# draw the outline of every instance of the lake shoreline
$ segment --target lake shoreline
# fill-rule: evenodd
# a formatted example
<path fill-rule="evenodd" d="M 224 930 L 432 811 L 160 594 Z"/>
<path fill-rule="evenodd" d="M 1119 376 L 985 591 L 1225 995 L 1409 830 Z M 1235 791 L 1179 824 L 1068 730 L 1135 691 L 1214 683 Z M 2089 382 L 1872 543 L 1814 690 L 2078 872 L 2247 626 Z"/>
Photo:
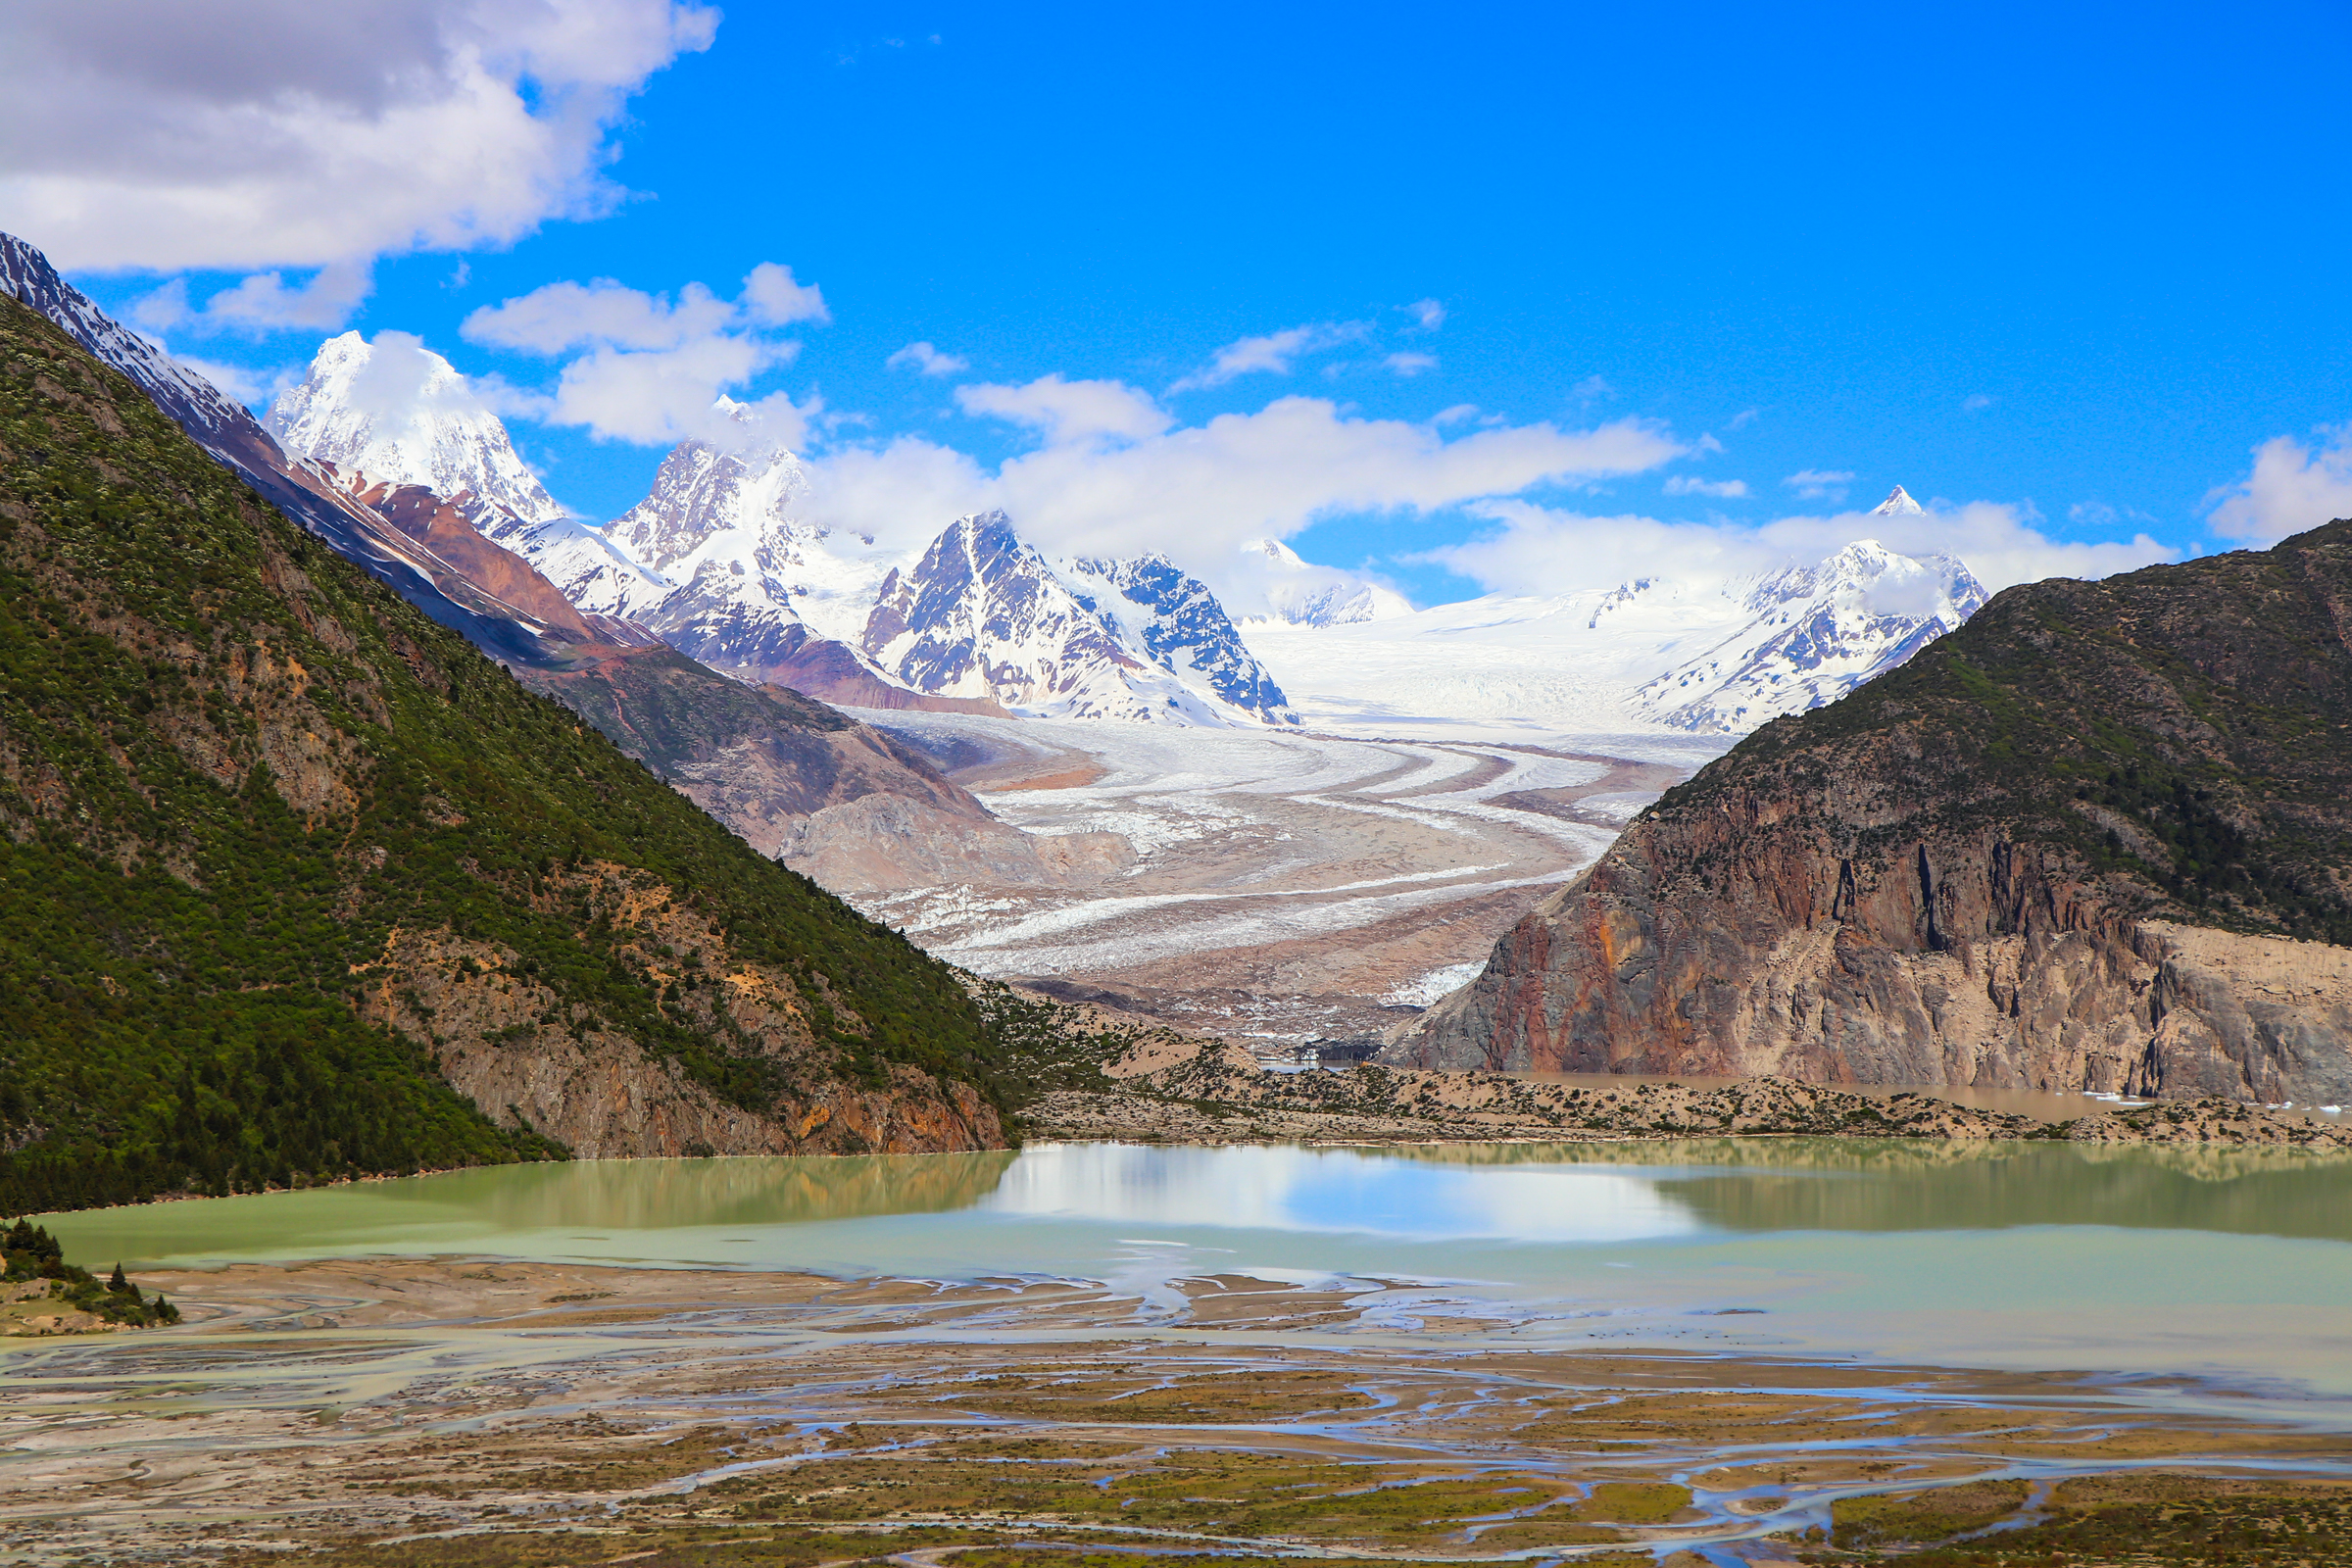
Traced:
<path fill-rule="evenodd" d="M 1367 1063 L 1342 1070 L 1269 1071 L 1238 1044 L 1181 1037 L 1161 1031 L 1100 1054 L 1090 1082 L 1052 1090 L 1022 1111 L 1023 1126 L 1039 1137 L 1073 1141 L 1123 1141 L 1214 1147 L 1264 1142 L 1319 1146 L 1661 1140 L 1707 1136 L 2071 1142 L 2097 1145 L 2291 1150 L 2321 1156 L 2352 1156 L 2352 1128 L 2225 1101 L 2162 1102 L 2095 1110 L 2064 1123 L 1966 1105 L 1919 1092 L 1877 1097 L 1846 1088 L 1766 1078 L 1705 1087 L 1651 1079 L 1612 1087 L 1474 1071 L 1405 1068 Z"/>

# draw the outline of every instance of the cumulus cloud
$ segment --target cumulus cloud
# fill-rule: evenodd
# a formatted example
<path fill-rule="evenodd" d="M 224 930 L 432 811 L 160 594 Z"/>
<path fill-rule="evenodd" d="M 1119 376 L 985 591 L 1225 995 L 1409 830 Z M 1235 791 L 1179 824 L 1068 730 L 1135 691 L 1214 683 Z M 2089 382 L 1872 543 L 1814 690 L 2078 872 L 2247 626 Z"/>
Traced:
<path fill-rule="evenodd" d="M 2328 443 L 2312 449 L 2290 436 L 2278 436 L 2253 449 L 2253 469 L 2241 482 L 2215 491 L 2206 499 L 2215 505 L 2208 520 L 2216 532 L 2226 537 L 2268 546 L 2290 535 L 2339 518 L 2352 517 L 2352 424 L 2319 432 Z"/>
<path fill-rule="evenodd" d="M 1413 317 L 1417 325 L 1421 330 L 1434 331 L 1443 325 L 1447 314 L 1441 302 L 1431 297 L 1401 308 Z"/>
<path fill-rule="evenodd" d="M 1371 331 L 1367 322 L 1322 322 L 1304 324 L 1261 336 L 1244 338 L 1217 350 L 1207 366 L 1171 385 L 1170 393 L 1221 385 L 1245 374 L 1263 372 L 1287 375 L 1297 358 L 1362 339 Z"/>
<path fill-rule="evenodd" d="M 1011 421 L 1038 431 L 1050 444 L 1094 444 L 1104 438 L 1132 441 L 1161 433 L 1175 422 L 1149 394 L 1113 380 L 1066 381 L 1057 372 L 1018 387 L 991 383 L 959 387 L 955 396 L 967 414 Z"/>
<path fill-rule="evenodd" d="M 560 281 L 471 313 L 460 329 L 468 341 L 551 358 L 581 350 L 563 368 L 554 395 L 535 416 L 553 423 L 584 426 L 601 438 L 663 446 L 691 436 L 729 446 L 757 438 L 800 446 L 822 403 L 798 404 L 780 394 L 751 405 L 722 402 L 722 394 L 796 357 L 801 345 L 760 330 L 794 321 L 830 319 L 816 286 L 797 283 L 788 268 L 765 262 L 749 274 L 736 301 L 725 301 L 700 282 L 687 283 L 675 299 L 623 286 L 615 280 Z"/>
<path fill-rule="evenodd" d="M 585 283 L 557 281 L 496 306 L 477 309 L 461 325 L 461 335 L 475 343 L 550 356 L 591 343 L 631 350 L 673 349 L 689 340 L 719 334 L 735 322 L 738 310 L 699 283 L 687 283 L 676 302 L 604 278 Z"/>
<path fill-rule="evenodd" d="M 746 278 L 740 304 L 747 318 L 756 323 L 779 327 L 802 321 L 824 324 L 832 319 L 817 285 L 798 283 L 790 268 L 773 263 L 760 263 Z"/>
<path fill-rule="evenodd" d="M 1886 516 L 1855 512 L 1783 517 L 1762 525 L 1671 522 L 1641 515 L 1598 516 L 1498 498 L 1472 507 L 1496 525 L 1483 537 L 1425 553 L 1420 559 L 1440 564 L 1493 591 L 1520 590 L 1539 582 L 1549 592 L 1613 586 L 1631 576 L 1654 573 L 1664 562 L 1676 578 L 1710 586 L 1790 564 L 1815 563 L 1858 538 L 1873 538 L 1900 553 L 1918 556 L 1940 552 L 1960 558 L 1989 590 L 2053 576 L 2093 578 L 2180 557 L 2142 532 L 2132 539 L 2087 543 L 2057 541 L 2040 532 L 2027 511 L 2004 504 L 1977 502 L 1914 516 Z"/>
<path fill-rule="evenodd" d="M 712 42 L 718 12 L 668 0 L 241 0 L 232 13 L 174 0 L 16 0 L 0 14 L 0 57 L 9 60 L 9 89 L 0 102 L 0 226 L 35 241 L 65 269 L 304 269 L 414 250 L 511 242 L 549 219 L 603 212 L 622 193 L 603 173 L 621 107 L 655 71 Z"/>
<path fill-rule="evenodd" d="M 174 278 L 131 305 L 132 319 L 155 330 L 183 329 L 206 335 L 230 330 L 257 334 L 284 330 L 333 331 L 345 325 L 372 289 L 371 269 L 354 264 L 337 264 L 318 270 L 308 280 L 289 285 L 280 270 L 249 275 L 232 287 L 216 292 L 201 309 L 191 305 L 184 279 Z"/>
<path fill-rule="evenodd" d="M 1401 377 L 1411 377 L 1437 368 L 1439 362 L 1436 356 L 1424 353 L 1410 352 L 1398 352 L 1387 356 L 1383 363 L 1387 368 Z"/>
<path fill-rule="evenodd" d="M 1699 495 L 1723 499 L 1746 498 L 1750 493 L 1745 481 L 1740 480 L 1708 481 L 1691 475 L 1677 475 L 1667 478 L 1663 487 L 1665 494 L 1672 496 Z"/>
<path fill-rule="evenodd" d="M 251 408 L 262 408 L 282 388 L 300 378 L 299 370 L 282 368 L 273 371 L 258 371 L 245 368 L 184 355 L 173 355 L 177 364 L 202 376 L 232 399 Z"/>
<path fill-rule="evenodd" d="M 1427 512 L 1484 498 L 1515 495 L 1539 484 L 1581 481 L 1646 470 L 1685 455 L 1688 448 L 1659 426 L 1630 419 L 1586 430 L 1564 430 L 1547 423 L 1484 428 L 1449 439 L 1437 424 L 1348 416 L 1328 400 L 1286 396 L 1253 414 L 1225 414 L 1199 425 L 1178 425 L 1149 394 L 1113 381 L 1067 382 L 1053 375 L 1023 386 L 962 387 L 956 395 L 968 413 L 1018 422 L 1040 434 L 1042 445 L 988 471 L 964 455 L 917 438 L 820 456 L 811 463 L 815 509 L 831 524 L 913 544 L 958 513 L 999 505 L 1015 517 L 1024 534 L 1048 550 L 1120 553 L 1159 548 L 1196 563 L 1229 555 L 1250 540 L 1293 534 L 1321 516 L 1353 512 Z"/>
<path fill-rule="evenodd" d="M 1782 483 L 1804 499 L 1825 499 L 1839 503 L 1845 498 L 1845 487 L 1857 477 L 1852 471 L 1804 469 L 1785 477 Z"/>
<path fill-rule="evenodd" d="M 889 368 L 910 368 L 927 376 L 950 376 L 969 368 L 969 361 L 940 351 L 929 341 L 915 341 L 892 354 L 885 363 Z"/>

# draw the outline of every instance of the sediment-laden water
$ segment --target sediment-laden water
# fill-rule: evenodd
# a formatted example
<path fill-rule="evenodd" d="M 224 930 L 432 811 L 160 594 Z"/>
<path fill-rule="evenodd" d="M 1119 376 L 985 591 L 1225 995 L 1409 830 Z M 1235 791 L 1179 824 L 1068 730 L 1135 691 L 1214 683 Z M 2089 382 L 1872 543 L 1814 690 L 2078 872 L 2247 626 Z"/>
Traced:
<path fill-rule="evenodd" d="M 587 1162 L 473 1171 L 303 1193 L 201 1200 L 59 1216 L 50 1221 L 76 1257 L 134 1268 L 378 1255 L 455 1254 L 525 1260 L 801 1271 L 965 1282 L 993 1278 L 1098 1282 L 1133 1301 L 1132 1325 L 1181 1330 L 1191 1312 L 1182 1280 L 1242 1275 L 1342 1293 L 1353 1333 L 1410 1340 L 1428 1318 L 1477 1322 L 1481 1336 L 1520 1348 L 1670 1348 L 1950 1366 L 2101 1371 L 2207 1379 L 2283 1396 L 2322 1420 L 2352 1384 L 2352 1163 L 2250 1152 L 1726 1139 L 1683 1144 L 1440 1147 L 1400 1150 L 1057 1146 L 964 1155 Z"/>

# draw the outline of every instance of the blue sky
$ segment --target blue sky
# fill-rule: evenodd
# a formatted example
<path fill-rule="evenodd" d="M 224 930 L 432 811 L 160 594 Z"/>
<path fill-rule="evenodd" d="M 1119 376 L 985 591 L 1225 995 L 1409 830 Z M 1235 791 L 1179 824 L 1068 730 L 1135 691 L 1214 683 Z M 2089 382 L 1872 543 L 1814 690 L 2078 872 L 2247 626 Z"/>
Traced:
<path fill-rule="evenodd" d="M 1100 414 L 1019 488 L 1053 533 L 1105 541 L 1185 551 L 1185 506 L 1132 497 L 1197 482 L 1165 444 L 1293 396 L 1333 405 L 1312 429 L 1233 424 L 1230 434 L 1307 452 L 1329 432 L 1391 420 L 1421 430 L 1415 469 L 1385 485 L 1254 464 L 1200 479 L 1199 515 L 1248 512 L 1313 561 L 1376 569 L 1424 601 L 1610 569 L 1682 540 L 1827 541 L 1896 482 L 1935 500 L 1954 547 L 2003 556 L 2002 576 L 2097 569 L 2289 532 L 2337 500 L 2352 404 L 2352 203 L 2339 109 L 2352 19 L 2342 4 L 2211 7 L 740 7 L 680 18 L 660 0 L 577 0 L 668 15 L 666 40 L 573 74 L 601 95 L 522 78 L 518 97 L 588 148 L 563 196 L 438 227 L 424 188 L 408 236 L 257 222 L 248 247 L 56 220 L 58 186 L 0 180 L 0 224 L 53 247 L 104 303 L 143 314 L 176 351 L 269 383 L 337 325 L 414 333 L 470 373 L 502 378 L 517 442 L 567 504 L 609 517 L 643 496 L 664 445 L 619 418 L 555 423 L 543 399 L 592 339 L 545 355 L 464 325 L 475 313 L 561 281 L 606 279 L 669 300 L 697 282 L 730 302 L 763 262 L 820 289 L 827 318 L 731 323 L 774 362 L 728 390 L 793 400 L 812 451 L 900 461 L 838 467 L 866 510 L 943 505 L 1056 441 L 1038 382 L 1115 383 L 1149 412 Z M 1491 479 L 1429 480 L 1446 443 L 1541 427 L 1650 435 L 1582 468 L 1501 461 Z M 201 312 L 215 295 L 266 270 L 296 290 L 325 261 L 319 298 Z M 373 0 L 405 24 L 496 26 L 495 6 Z M 1345 440 L 1300 459 L 1306 469 L 1389 462 Z M 919 341 L 965 366 L 927 375 L 893 355 Z M 1221 349 L 1294 331 L 1240 358 L 1277 367 L 1214 373 Z M 190 174 L 142 172 L 128 147 L 113 188 Z M 2217 516 L 2268 442 L 2273 468 Z M 174 276 L 190 306 L 177 319 L 151 297 Z M 318 189 L 310 200 L 369 204 L 369 189 Z"/>

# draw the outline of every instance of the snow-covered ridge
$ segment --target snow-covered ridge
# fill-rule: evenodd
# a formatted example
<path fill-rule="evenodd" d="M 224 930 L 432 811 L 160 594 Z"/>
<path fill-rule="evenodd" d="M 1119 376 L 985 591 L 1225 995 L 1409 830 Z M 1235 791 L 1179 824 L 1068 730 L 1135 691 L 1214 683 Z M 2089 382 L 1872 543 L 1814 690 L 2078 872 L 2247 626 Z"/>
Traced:
<path fill-rule="evenodd" d="M 1900 664 L 1972 614 L 1987 594 L 1962 563 L 1940 553 L 1913 559 L 1863 539 L 1819 562 L 1718 584 L 1648 574 L 1611 588 L 1549 596 L 1497 594 L 1364 623 L 1264 637 L 1258 650 L 1308 725 L 1378 734 L 1615 733 L 1662 725 L 1699 735 L 1740 735 L 1779 715 L 1809 710 Z"/>
<path fill-rule="evenodd" d="M 1412 613 L 1411 604 L 1393 590 L 1340 569 L 1310 564 L 1283 542 L 1268 538 L 1246 545 L 1241 553 L 1239 609 L 1244 626 L 1285 625 L 1317 628 L 1357 624 L 1389 616 Z"/>
<path fill-rule="evenodd" d="M 215 456 L 241 467 L 244 456 L 217 443 L 253 421 L 249 413 L 201 374 L 174 361 L 159 344 L 118 323 L 88 297 L 63 279 L 39 249 L 13 235 L 0 232 L 0 289 L 56 323 L 98 358 L 125 373 L 175 421 L 214 451 Z"/>
<path fill-rule="evenodd" d="M 1860 540 L 1815 565 L 1786 568 L 1758 581 L 1740 601 L 1745 620 L 1641 688 L 1632 706 L 1637 715 L 1686 730 L 1741 734 L 1774 717 L 1809 710 L 1906 662 L 1924 646 L 1959 626 L 1987 598 L 1983 587 L 1960 561 L 1940 553 L 1918 559 L 1898 555 L 1874 540 Z"/>
<path fill-rule="evenodd" d="M 924 694 L 992 700 L 1014 713 L 1062 718 L 1101 718 L 1211 725 L 1296 722 L 1279 689 L 1250 656 L 1211 593 L 1161 557 L 1051 563 L 1020 538 L 1004 512 L 957 518 L 915 562 L 885 578 L 861 640 L 863 653 L 896 679 Z"/>
<path fill-rule="evenodd" d="M 354 330 L 321 344 L 303 381 L 274 399 L 263 424 L 286 449 L 393 485 L 420 484 L 455 504 L 484 533 L 516 523 L 554 522 L 565 514 L 515 452 L 503 422 L 474 396 L 465 379 L 444 358 L 420 347 L 371 345 Z"/>

